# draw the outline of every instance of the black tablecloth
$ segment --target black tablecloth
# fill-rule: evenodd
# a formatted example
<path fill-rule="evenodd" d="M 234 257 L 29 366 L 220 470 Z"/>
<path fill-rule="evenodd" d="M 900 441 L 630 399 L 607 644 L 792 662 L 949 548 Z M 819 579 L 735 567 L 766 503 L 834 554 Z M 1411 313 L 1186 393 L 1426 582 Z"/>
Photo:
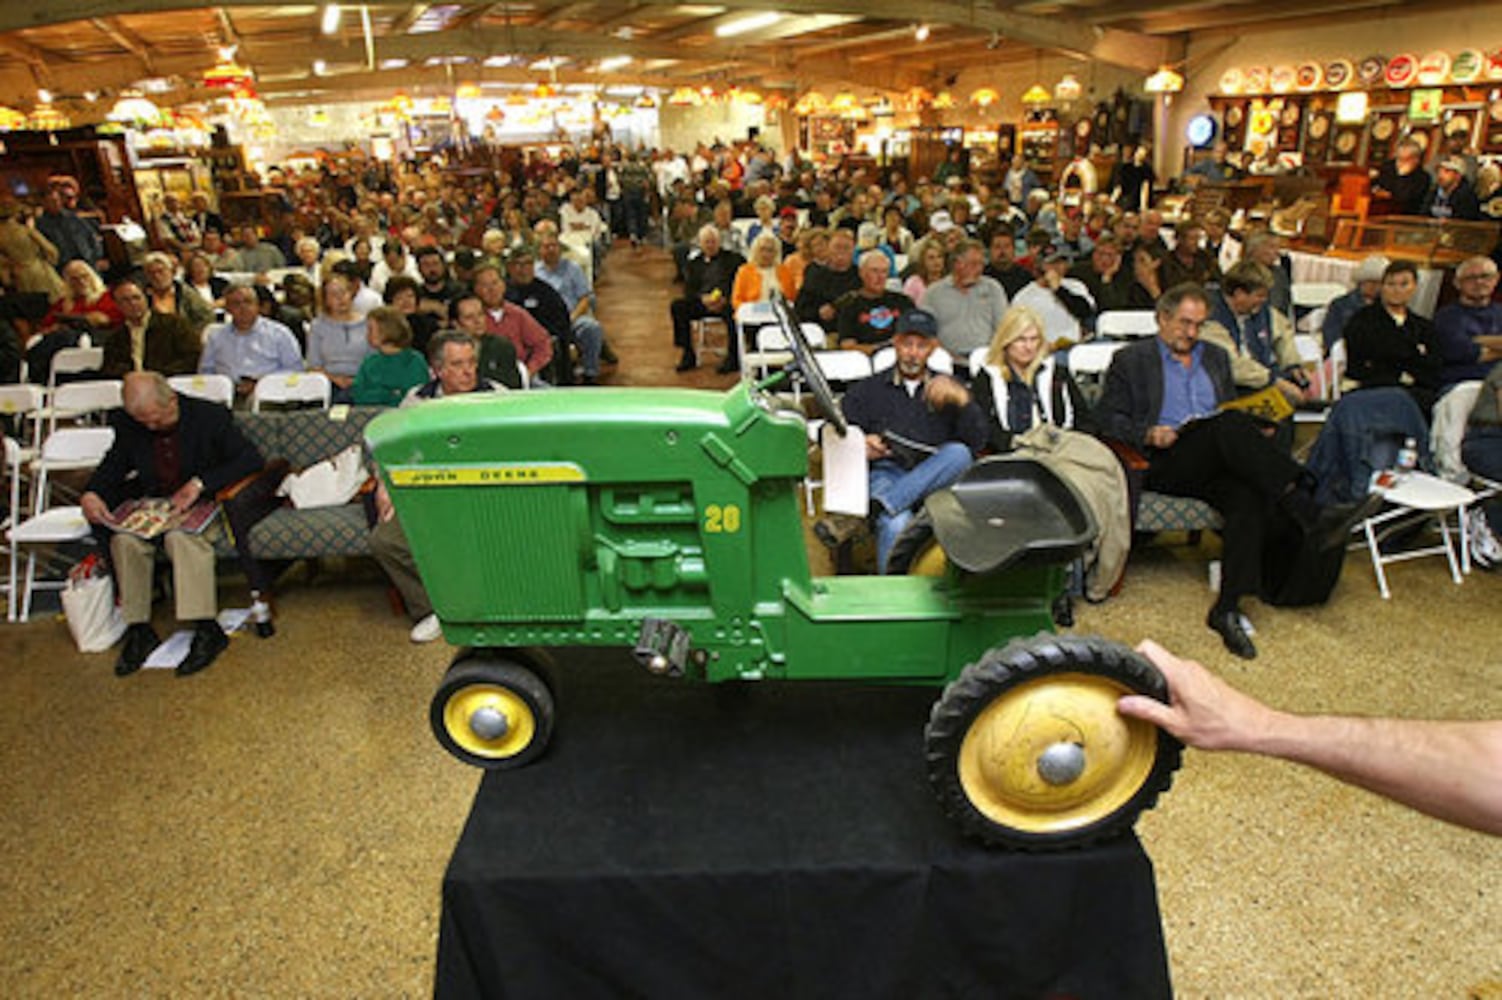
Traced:
<path fill-rule="evenodd" d="M 803 683 L 706 685 L 648 677 L 621 651 L 569 650 L 560 655 L 558 728 L 548 753 L 528 768 L 486 775 L 445 877 L 435 986 L 440 997 L 860 998 L 929 996 L 1004 997 L 1158 997 L 1171 993 L 1151 865 L 1134 837 L 1080 852 L 1029 856 L 981 848 L 959 837 L 940 811 L 923 774 L 922 729 L 936 692 L 922 689 Z"/>

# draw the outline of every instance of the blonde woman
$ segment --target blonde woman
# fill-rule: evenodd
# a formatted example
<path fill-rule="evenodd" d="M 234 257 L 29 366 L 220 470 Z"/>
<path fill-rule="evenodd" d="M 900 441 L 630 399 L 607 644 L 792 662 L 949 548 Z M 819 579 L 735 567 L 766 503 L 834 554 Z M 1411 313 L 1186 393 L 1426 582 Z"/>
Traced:
<path fill-rule="evenodd" d="M 75 259 L 63 266 L 64 292 L 55 302 L 42 324 L 42 328 L 49 328 L 69 320 L 86 322 L 89 328 L 96 329 L 116 326 L 123 322 L 123 317 L 111 294 L 100 277 L 88 263 Z"/>
<path fill-rule="evenodd" d="M 1060 359 L 1053 354 L 1045 336 L 1043 324 L 1037 314 L 1025 307 L 1014 306 L 1006 312 L 994 335 L 982 369 L 975 375 L 972 386 L 977 404 L 990 422 L 990 446 L 999 453 L 1013 450 L 1013 439 L 1038 425 L 1047 424 L 1066 429 L 1088 429 L 1088 412 L 1077 386 Z"/>
<path fill-rule="evenodd" d="M 733 308 L 738 310 L 743 304 L 770 301 L 774 291 L 778 291 L 791 302 L 797 295 L 786 275 L 780 268 L 781 242 L 774 232 L 767 232 L 756 237 L 752 244 L 750 260 L 740 266 L 735 275 L 731 298 Z"/>
<path fill-rule="evenodd" d="M 813 227 L 800 230 L 795 238 L 796 251 L 785 258 L 779 268 L 779 276 L 784 284 L 792 289 L 793 294 L 789 297 L 795 299 L 802 286 L 805 272 L 809 264 L 827 260 L 828 252 L 828 233 L 825 229 Z"/>

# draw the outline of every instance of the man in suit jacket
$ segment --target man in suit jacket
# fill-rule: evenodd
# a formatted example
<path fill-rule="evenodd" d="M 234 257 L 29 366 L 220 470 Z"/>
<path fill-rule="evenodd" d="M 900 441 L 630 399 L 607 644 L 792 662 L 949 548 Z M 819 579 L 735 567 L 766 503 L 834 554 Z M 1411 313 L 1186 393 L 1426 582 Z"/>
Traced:
<path fill-rule="evenodd" d="M 125 321 L 107 333 L 104 343 L 105 356 L 100 374 L 110 378 L 119 378 L 128 372 L 143 370 L 156 371 L 169 376 L 196 372 L 203 341 L 183 316 L 155 312 L 151 309 L 145 293 L 138 283 L 128 280 L 115 286 L 113 295 Z"/>
<path fill-rule="evenodd" d="M 1157 492 L 1200 499 L 1214 507 L 1224 519 L 1221 590 L 1206 620 L 1233 654 L 1250 660 L 1256 650 L 1241 623 L 1240 598 L 1261 593 L 1264 541 L 1281 533 L 1277 518 L 1290 518 L 1323 549 L 1343 545 L 1351 526 L 1370 506 L 1320 509 L 1313 499 L 1313 481 L 1300 464 L 1276 446 L 1251 417 L 1241 411 L 1219 411 L 1219 404 L 1236 397 L 1229 354 L 1220 347 L 1198 340 L 1210 310 L 1208 297 L 1200 285 L 1182 284 L 1165 291 L 1156 307 L 1159 336 L 1135 342 L 1112 357 L 1097 415 L 1105 435 L 1142 450 L 1149 463 L 1143 485 Z"/>
<path fill-rule="evenodd" d="M 123 384 L 123 411 L 114 416 L 115 442 L 91 478 L 79 504 L 90 523 L 106 525 L 111 510 L 129 498 L 168 498 L 173 508 L 182 511 L 263 466 L 262 456 L 238 429 L 228 408 L 175 393 L 160 372 L 143 371 L 126 373 Z M 198 535 L 171 529 L 158 537 L 173 565 L 177 618 L 194 623 L 193 645 L 176 672 L 184 676 L 205 669 L 229 643 L 216 621 L 217 610 L 212 533 L 220 530 L 217 521 Z M 156 544 L 118 530 L 111 538 L 111 556 L 127 630 L 115 673 L 121 677 L 137 671 L 159 640 L 150 624 L 152 576 Z"/>

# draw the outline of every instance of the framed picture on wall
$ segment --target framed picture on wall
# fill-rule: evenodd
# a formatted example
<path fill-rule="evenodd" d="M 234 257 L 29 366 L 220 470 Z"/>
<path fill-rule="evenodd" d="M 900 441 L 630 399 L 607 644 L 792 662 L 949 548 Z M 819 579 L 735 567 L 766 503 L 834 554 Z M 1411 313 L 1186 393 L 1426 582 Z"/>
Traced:
<path fill-rule="evenodd" d="M 1334 127 L 1334 114 L 1326 110 L 1314 110 L 1309 114 L 1305 132 L 1304 161 L 1308 164 L 1322 163 L 1328 161 Z"/>
<path fill-rule="evenodd" d="M 1303 106 L 1300 100 L 1293 98 L 1285 98 L 1284 103 L 1278 114 L 1278 121 L 1276 129 L 1276 146 L 1281 151 L 1294 151 L 1298 150 L 1303 120 Z"/>
<path fill-rule="evenodd" d="M 1238 150 L 1244 147 L 1246 131 L 1246 101 L 1231 101 L 1226 104 L 1223 115 L 1223 134 L 1229 148 L 1233 150 Z"/>
<path fill-rule="evenodd" d="M 1336 126 L 1331 139 L 1326 162 L 1332 164 L 1351 164 L 1357 162 L 1362 136 L 1362 128 L 1358 125 Z"/>

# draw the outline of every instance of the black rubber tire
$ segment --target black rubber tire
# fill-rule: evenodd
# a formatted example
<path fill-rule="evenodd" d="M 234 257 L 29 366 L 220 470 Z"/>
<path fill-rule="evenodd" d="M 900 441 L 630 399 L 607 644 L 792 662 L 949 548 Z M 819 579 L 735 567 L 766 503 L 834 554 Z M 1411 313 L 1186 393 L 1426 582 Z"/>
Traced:
<path fill-rule="evenodd" d="M 1054 674 L 1086 674 L 1102 676 L 1138 693 L 1167 702 L 1167 685 L 1160 672 L 1144 658 L 1124 645 L 1098 637 L 1044 634 L 1014 640 L 1003 647 L 992 649 L 949 684 L 933 707 L 924 738 L 929 779 L 944 811 L 955 821 L 963 833 L 991 845 L 1027 851 L 1070 850 L 1122 834 L 1171 786 L 1173 773 L 1181 764 L 1182 744 L 1166 731 L 1158 730 L 1155 756 L 1146 778 L 1124 804 L 1093 822 L 1064 831 L 1040 833 L 1000 824 L 980 811 L 968 796 L 959 776 L 960 747 L 977 715 L 1001 695 L 1020 684 Z"/>
<path fill-rule="evenodd" d="M 926 509 L 920 507 L 894 541 L 883 572 L 887 575 L 907 575 L 930 544 L 936 544 L 932 520 Z"/>
<path fill-rule="evenodd" d="M 447 672 L 430 705 L 430 723 L 436 739 L 451 754 L 462 762 L 488 770 L 505 770 L 525 766 L 543 753 L 550 739 L 555 718 L 554 700 L 551 692 L 534 671 L 511 660 L 472 650 L 460 653 Z M 450 701 L 466 689 L 476 687 L 501 687 L 519 698 L 531 712 L 534 728 L 532 737 L 520 751 L 502 756 L 495 756 L 473 751 L 459 743 L 450 731 L 447 713 Z"/>

